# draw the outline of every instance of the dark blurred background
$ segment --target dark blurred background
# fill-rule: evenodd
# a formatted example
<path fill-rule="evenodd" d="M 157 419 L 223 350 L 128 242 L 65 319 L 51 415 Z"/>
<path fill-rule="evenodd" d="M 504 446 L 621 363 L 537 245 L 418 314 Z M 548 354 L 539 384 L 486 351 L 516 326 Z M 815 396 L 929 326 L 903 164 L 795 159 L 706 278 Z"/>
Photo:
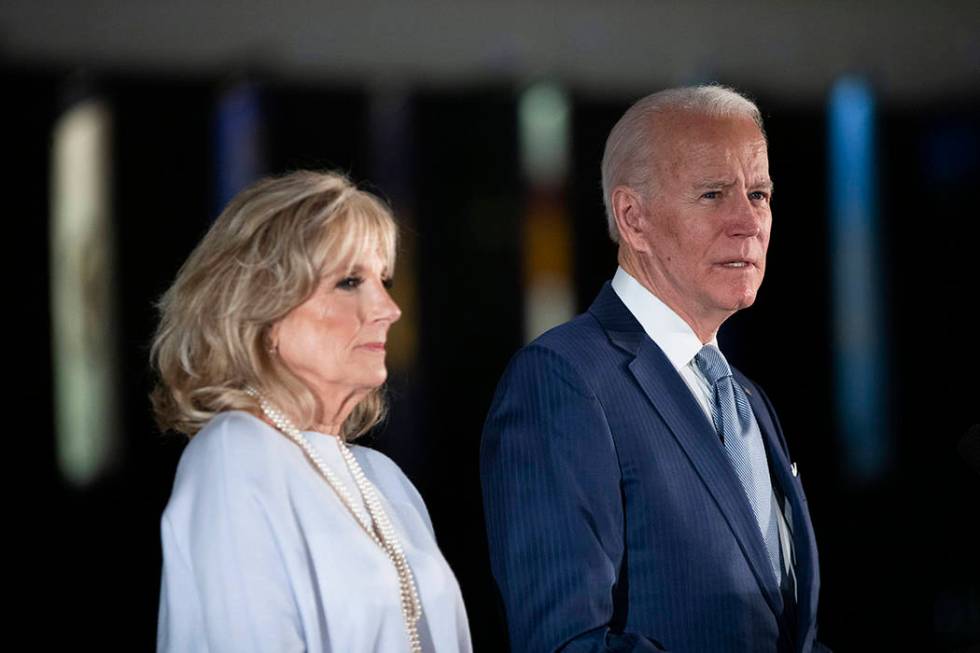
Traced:
<path fill-rule="evenodd" d="M 429 505 L 440 544 L 462 585 L 477 651 L 505 651 L 506 640 L 488 567 L 478 476 L 479 435 L 498 378 L 513 351 L 542 329 L 584 309 L 615 269 L 615 251 L 605 234 L 598 168 L 606 134 L 632 100 L 666 86 L 718 81 L 756 98 L 767 121 L 775 199 L 769 270 L 757 304 L 728 322 L 719 337 L 731 360 L 765 387 L 777 408 L 808 493 L 822 561 L 821 639 L 838 651 L 961 651 L 980 643 L 980 473 L 955 453 L 958 439 L 980 419 L 977 330 L 980 169 L 980 11 L 975 2 L 819 3 L 802 2 L 447 2 L 34 2 L 7 0 L 0 7 L 0 117 L 7 238 L 9 416 L 7 469 L 14 623 L 41 648 L 151 650 L 154 645 L 160 566 L 158 523 L 184 441 L 156 431 L 146 398 L 153 382 L 146 362 L 158 298 L 227 198 L 256 176 L 307 167 L 341 169 L 392 203 L 404 229 L 395 293 L 406 314 L 392 332 L 392 418 L 369 441 L 401 464 Z"/>

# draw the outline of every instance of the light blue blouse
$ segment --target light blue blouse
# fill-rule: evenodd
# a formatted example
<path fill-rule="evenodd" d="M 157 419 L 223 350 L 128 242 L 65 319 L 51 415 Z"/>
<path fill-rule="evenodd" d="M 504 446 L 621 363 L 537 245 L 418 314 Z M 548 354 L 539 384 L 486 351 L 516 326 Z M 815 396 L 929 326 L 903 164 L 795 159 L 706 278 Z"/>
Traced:
<path fill-rule="evenodd" d="M 216 415 L 189 443 L 182 456 L 169 502 L 162 517 L 163 567 L 158 630 L 158 651 L 172 652 L 391 652 L 408 651 L 408 641 L 401 613 L 398 577 L 388 557 L 371 541 L 296 444 L 254 416 L 242 411 Z M 369 480 L 375 485 L 399 537 L 416 580 L 424 612 L 418 627 L 424 651 L 467 653 L 472 650 L 466 615 L 457 581 L 438 548 L 424 503 L 413 485 L 389 458 L 371 449 L 354 445 L 351 449 Z M 306 432 L 327 466 L 358 496 L 333 436 Z"/>

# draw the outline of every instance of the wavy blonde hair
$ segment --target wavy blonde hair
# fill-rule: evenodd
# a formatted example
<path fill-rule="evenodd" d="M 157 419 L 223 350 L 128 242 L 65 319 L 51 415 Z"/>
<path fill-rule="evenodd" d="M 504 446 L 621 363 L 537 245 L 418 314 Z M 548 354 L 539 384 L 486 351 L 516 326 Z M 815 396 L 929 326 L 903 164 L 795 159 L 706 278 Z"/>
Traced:
<path fill-rule="evenodd" d="M 160 319 L 149 357 L 159 380 L 150 398 L 161 430 L 174 430 L 192 437 L 218 412 L 238 409 L 261 415 L 257 400 L 245 391 L 252 386 L 298 422 L 297 428 L 308 429 L 320 413 L 320 403 L 313 391 L 270 350 L 269 329 L 312 295 L 324 275 L 355 263 L 371 250 L 379 252 L 391 275 L 395 260 L 397 229 L 389 209 L 376 197 L 355 187 L 344 175 L 330 172 L 297 171 L 280 177 L 265 178 L 240 193 L 230 202 L 178 272 L 176 279 L 159 302 Z M 340 435 L 349 442 L 382 421 L 386 411 L 383 388 L 376 388 L 354 408 L 342 426 Z"/>

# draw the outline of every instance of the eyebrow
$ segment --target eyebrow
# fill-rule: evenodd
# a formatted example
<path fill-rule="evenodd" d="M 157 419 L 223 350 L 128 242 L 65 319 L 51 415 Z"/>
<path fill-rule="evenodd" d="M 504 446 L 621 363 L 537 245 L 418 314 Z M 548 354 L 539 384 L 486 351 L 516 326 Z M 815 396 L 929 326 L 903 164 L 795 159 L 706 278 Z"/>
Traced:
<path fill-rule="evenodd" d="M 695 188 L 699 189 L 708 188 L 726 188 L 732 186 L 736 183 L 734 179 L 704 178 L 695 183 Z"/>
<path fill-rule="evenodd" d="M 695 189 L 716 188 L 728 188 L 736 184 L 736 180 L 732 179 L 705 178 L 698 181 L 695 185 Z M 775 187 L 773 183 L 770 179 L 766 179 L 749 183 L 748 187 L 752 189 L 757 189 L 761 188 L 767 190 L 771 193 Z"/>
<path fill-rule="evenodd" d="M 349 275 L 364 275 L 366 268 L 360 263 L 354 263 L 353 265 L 346 267 L 337 267 L 326 276 L 332 276 L 334 275 L 343 277 Z M 392 277 L 394 275 L 386 264 L 380 272 L 380 277 L 383 279 Z"/>

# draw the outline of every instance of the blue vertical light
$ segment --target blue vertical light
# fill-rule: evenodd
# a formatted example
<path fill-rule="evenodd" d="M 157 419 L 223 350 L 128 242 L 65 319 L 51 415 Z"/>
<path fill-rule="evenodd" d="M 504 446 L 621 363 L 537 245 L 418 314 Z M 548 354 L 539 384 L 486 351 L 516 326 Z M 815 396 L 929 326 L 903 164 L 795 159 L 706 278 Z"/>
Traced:
<path fill-rule="evenodd" d="M 216 109 L 213 129 L 214 147 L 214 185 L 215 217 L 233 197 L 264 173 L 265 167 L 265 156 L 262 105 L 259 90 L 252 84 L 241 84 L 232 87 L 219 97 Z"/>
<path fill-rule="evenodd" d="M 889 455 L 887 405 L 888 390 L 882 313 L 883 293 L 880 281 L 875 166 L 875 104 L 867 83 L 855 78 L 843 78 L 832 88 L 829 105 L 830 197 L 830 237 L 834 314 L 835 391 L 838 425 L 846 471 L 855 480 L 874 481 L 887 469 Z"/>

